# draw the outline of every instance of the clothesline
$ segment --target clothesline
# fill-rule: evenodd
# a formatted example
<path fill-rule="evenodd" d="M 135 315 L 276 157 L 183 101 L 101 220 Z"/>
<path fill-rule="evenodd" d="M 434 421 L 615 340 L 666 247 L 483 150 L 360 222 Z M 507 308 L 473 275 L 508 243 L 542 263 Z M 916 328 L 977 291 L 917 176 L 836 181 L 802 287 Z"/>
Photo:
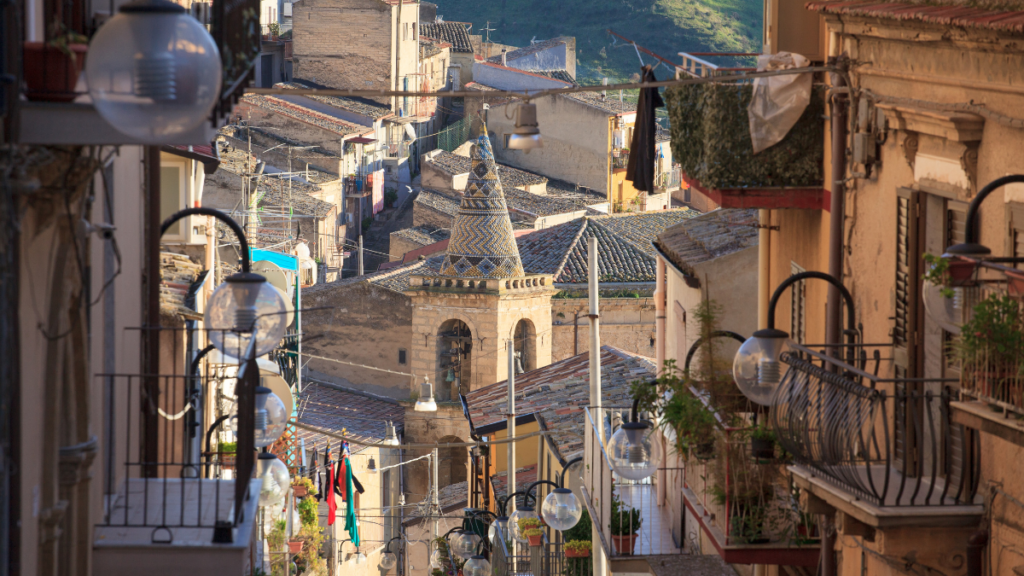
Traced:
<path fill-rule="evenodd" d="M 537 431 L 515 437 L 475 442 L 419 443 L 392 445 L 386 445 L 381 442 L 369 444 L 362 440 L 299 422 L 293 422 L 296 427 L 321 434 L 325 436 L 363 446 L 370 447 L 374 446 L 393 449 L 422 449 L 483 446 L 504 444 L 511 442 L 516 442 L 537 436 L 551 436 L 551 431 Z"/>

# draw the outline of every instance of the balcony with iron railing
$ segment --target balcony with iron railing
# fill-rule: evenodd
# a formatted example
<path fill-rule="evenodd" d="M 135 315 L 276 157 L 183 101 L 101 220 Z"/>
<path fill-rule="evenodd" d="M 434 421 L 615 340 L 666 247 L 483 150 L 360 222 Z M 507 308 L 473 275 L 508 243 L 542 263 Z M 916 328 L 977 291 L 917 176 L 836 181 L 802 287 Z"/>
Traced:
<path fill-rule="evenodd" d="M 981 519 L 983 507 L 977 494 L 979 472 L 979 448 L 976 434 L 952 422 L 950 405 L 955 399 L 955 380 L 886 377 L 896 371 L 891 346 L 858 345 L 846 348 L 847 363 L 826 354 L 828 347 L 805 347 L 789 342 L 790 350 L 782 354 L 782 362 L 788 367 L 774 395 L 770 421 L 781 447 L 793 456 L 792 479 L 798 487 L 871 529 L 920 526 L 938 527 L 975 526 Z"/>
<path fill-rule="evenodd" d="M 630 152 L 629 148 L 613 148 L 611 155 L 611 161 L 612 169 L 616 171 L 619 170 L 626 170 L 628 165 Z"/>
<path fill-rule="evenodd" d="M 84 70 L 87 59 L 109 58 L 109 54 L 98 52 L 92 40 L 100 27 L 96 24 L 108 20 L 108 6 L 81 0 L 54 2 L 47 0 L 18 0 L 16 12 L 35 15 L 47 25 L 36 27 L 16 18 L 0 19 L 0 37 L 25 38 L 18 51 L 0 58 L 0 75 L 12 79 L 3 88 L 6 93 L 0 97 L 0 126 L 10 132 L 5 136 L 9 141 L 27 144 L 46 144 L 107 145 L 152 143 L 118 130 L 99 114 L 88 91 Z M 255 20 L 259 12 L 259 0 L 196 2 L 186 13 L 198 20 L 208 31 L 221 56 L 222 72 L 221 87 L 209 119 L 175 139 L 180 141 L 161 143 L 208 145 L 216 134 L 217 125 L 230 113 L 252 78 L 252 71 L 260 52 L 260 28 Z M 169 96 L 165 91 L 154 97 L 166 100 L 168 106 L 190 105 L 188 90 L 195 99 L 203 80 L 196 77 L 195 67 L 177 64 L 173 79 L 163 85 L 171 85 Z M 133 98 L 138 97 L 145 79 L 132 78 L 116 79 L 116 86 L 131 86 Z M 124 98 L 119 92 L 110 99 Z M 126 44 L 124 50 L 137 49 Z"/>
<path fill-rule="evenodd" d="M 658 173 L 655 178 L 655 189 L 656 193 L 671 192 L 680 188 L 682 181 L 682 175 L 680 167 L 678 165 L 665 172 Z"/>
<path fill-rule="evenodd" d="M 670 117 L 674 158 L 681 166 L 681 179 L 722 208 L 786 208 L 823 209 L 825 200 L 823 168 L 825 98 L 823 89 L 813 87 L 810 102 L 798 120 L 781 141 L 754 154 L 747 110 L 753 96 L 753 83 L 743 75 L 756 69 L 746 66 L 719 66 L 704 59 L 719 56 L 738 63 L 750 62 L 755 55 L 736 53 L 679 53 L 683 60 L 676 74 L 700 78 L 732 76 L 732 80 L 670 87 L 664 94 Z"/>
<path fill-rule="evenodd" d="M 257 510 L 262 483 L 254 475 L 256 456 L 254 440 L 256 389 L 260 384 L 260 372 L 255 357 L 240 363 L 235 359 L 227 372 L 208 363 L 204 372 L 195 361 L 191 371 L 174 368 L 185 355 L 186 330 L 158 328 L 131 332 L 151 336 L 154 329 L 163 347 L 162 374 L 105 374 L 98 376 L 104 389 L 105 409 L 111 426 L 105 439 L 104 490 L 107 498 L 102 520 L 94 527 L 93 564 L 96 574 L 121 574 L 127 566 L 159 566 L 168 573 L 211 574 L 242 573 L 247 568 L 257 533 Z M 213 448 L 211 435 L 228 421 L 220 418 L 204 439 L 203 416 L 204 397 L 230 388 L 237 407 L 237 417 L 230 420 L 238 440 L 230 450 L 223 442 Z M 192 336 L 208 339 L 212 332 L 192 331 Z M 246 350 L 239 349 L 237 356 L 246 357 Z"/>

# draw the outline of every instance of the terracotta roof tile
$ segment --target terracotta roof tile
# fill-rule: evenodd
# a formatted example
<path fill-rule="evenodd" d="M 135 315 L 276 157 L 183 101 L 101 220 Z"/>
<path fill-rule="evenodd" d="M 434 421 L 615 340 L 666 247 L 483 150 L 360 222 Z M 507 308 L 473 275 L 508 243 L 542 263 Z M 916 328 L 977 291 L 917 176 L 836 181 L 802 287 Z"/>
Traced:
<path fill-rule="evenodd" d="M 392 114 L 389 106 L 368 99 L 355 97 L 321 96 L 305 96 L 314 100 L 364 116 L 371 118 L 375 120 Z M 289 82 L 282 82 L 274 85 L 275 88 L 294 89 L 329 89 L 330 87 L 307 80 L 301 79 L 295 79 Z"/>
<path fill-rule="evenodd" d="M 719 209 L 688 220 L 667 229 L 657 237 L 656 243 L 670 260 L 679 268 L 690 275 L 693 271 L 692 265 L 711 260 L 754 246 L 758 244 L 757 214 L 756 210 L 741 210 Z"/>
<path fill-rule="evenodd" d="M 386 434 L 386 425 L 388 421 L 394 422 L 397 430 L 402 430 L 404 414 L 404 408 L 396 402 L 381 400 L 334 388 L 329 385 L 309 379 L 297 401 L 298 422 L 339 434 L 344 430 L 346 435 L 363 441 L 363 445 L 375 443 L 383 439 Z M 307 452 L 316 448 L 323 449 L 330 438 L 323 434 L 297 428 L 298 437 L 305 439 Z M 351 451 L 356 451 L 359 446 L 351 446 Z M 333 441 L 331 446 L 337 446 L 339 442 Z"/>
<path fill-rule="evenodd" d="M 420 33 L 424 36 L 442 41 L 452 45 L 451 52 L 472 53 L 473 49 L 468 30 L 464 23 L 456 22 L 436 22 L 434 23 L 421 23 L 420 28 Z"/>

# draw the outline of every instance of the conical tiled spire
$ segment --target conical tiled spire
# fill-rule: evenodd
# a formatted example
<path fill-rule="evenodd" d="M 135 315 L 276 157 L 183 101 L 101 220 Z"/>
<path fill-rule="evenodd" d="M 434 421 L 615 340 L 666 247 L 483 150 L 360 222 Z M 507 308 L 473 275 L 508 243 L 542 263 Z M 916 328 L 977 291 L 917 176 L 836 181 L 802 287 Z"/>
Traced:
<path fill-rule="evenodd" d="M 525 276 L 497 171 L 490 142 L 484 131 L 471 151 L 472 166 L 466 190 L 455 220 L 447 252 L 441 267 L 441 275 L 474 278 L 509 278 Z"/>

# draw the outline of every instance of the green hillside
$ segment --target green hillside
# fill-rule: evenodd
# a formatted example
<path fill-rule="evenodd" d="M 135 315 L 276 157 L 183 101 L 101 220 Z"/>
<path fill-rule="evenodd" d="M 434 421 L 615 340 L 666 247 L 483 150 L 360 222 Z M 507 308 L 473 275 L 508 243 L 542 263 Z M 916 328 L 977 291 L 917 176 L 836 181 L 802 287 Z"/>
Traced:
<path fill-rule="evenodd" d="M 759 52 L 761 47 L 763 8 L 762 0 L 485 0 L 434 0 L 438 5 L 438 14 L 448 21 L 473 22 L 472 34 L 486 34 L 481 31 L 490 20 L 491 41 L 517 46 L 527 46 L 533 38 L 541 40 L 561 35 L 574 36 L 577 41 L 577 77 L 582 84 L 598 84 L 605 75 L 610 82 L 625 81 L 639 70 L 639 61 L 632 47 L 616 41 L 606 32 L 609 28 L 672 61 L 679 62 L 677 52 Z M 655 71 L 659 78 L 668 77 L 663 66 Z M 653 60 L 645 55 L 645 63 Z"/>

